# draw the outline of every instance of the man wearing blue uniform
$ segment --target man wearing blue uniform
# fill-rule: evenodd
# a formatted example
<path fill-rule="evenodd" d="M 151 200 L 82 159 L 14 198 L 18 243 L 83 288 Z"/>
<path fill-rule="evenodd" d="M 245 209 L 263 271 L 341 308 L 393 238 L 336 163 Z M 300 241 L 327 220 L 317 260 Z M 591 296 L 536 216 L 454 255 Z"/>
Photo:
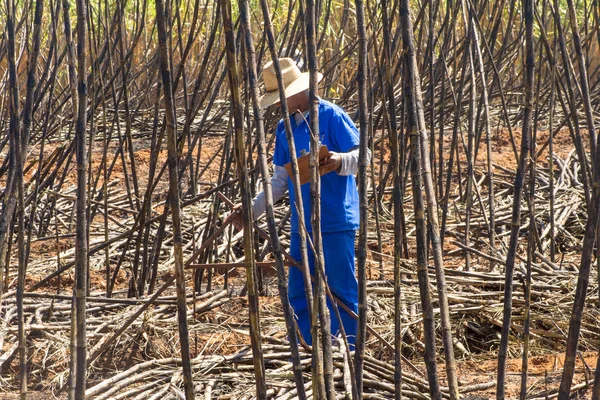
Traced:
<path fill-rule="evenodd" d="M 358 284 L 355 276 L 354 247 L 355 232 L 359 227 L 359 203 L 355 177 L 358 166 L 359 133 L 350 117 L 339 107 L 319 98 L 319 129 L 321 145 L 326 145 L 330 153 L 320 166 L 321 175 L 321 226 L 326 278 L 332 293 L 356 314 L 358 310 Z M 308 154 L 310 149 L 308 73 L 301 73 L 293 60 L 289 58 L 281 58 L 280 62 L 297 157 Z M 271 181 L 274 203 L 289 190 L 291 209 L 291 234 L 290 255 L 300 263 L 301 259 L 299 232 L 302 227 L 298 220 L 293 183 L 284 165 L 290 162 L 290 154 L 284 124 L 282 119 L 276 127 L 276 139 L 273 159 L 274 171 Z M 297 268 L 290 268 L 288 278 L 288 295 L 301 332 L 307 343 L 311 345 L 311 330 L 302 272 Z M 265 108 L 279 102 L 279 93 L 272 62 L 268 62 L 262 71 L 266 92 L 261 101 L 261 106 Z M 301 188 L 305 217 L 304 226 L 312 238 L 310 184 L 306 182 Z M 358 322 L 340 307 L 342 322 L 350 344 L 354 344 Z M 264 193 L 260 192 L 253 200 L 253 216 L 257 219 L 266 209 Z M 328 298 L 331 318 L 331 331 L 333 335 L 339 334 L 339 324 Z M 311 274 L 314 274 L 314 257 L 311 247 L 307 246 Z M 241 221 L 233 221 L 239 226 Z"/>

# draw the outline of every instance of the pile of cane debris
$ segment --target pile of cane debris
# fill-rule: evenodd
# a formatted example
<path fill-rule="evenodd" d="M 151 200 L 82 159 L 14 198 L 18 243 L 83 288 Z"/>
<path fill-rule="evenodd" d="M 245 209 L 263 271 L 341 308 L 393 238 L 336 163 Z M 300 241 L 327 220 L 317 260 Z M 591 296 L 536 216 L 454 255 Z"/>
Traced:
<path fill-rule="evenodd" d="M 115 290 L 109 299 L 101 288 L 93 288 L 88 297 L 87 324 L 89 374 L 87 394 L 89 399 L 182 399 L 182 375 L 174 288 L 168 288 L 160 296 L 127 298 L 127 290 Z M 502 321 L 504 278 L 502 270 L 510 227 L 510 207 L 513 173 L 500 168 L 496 175 L 496 213 L 497 245 L 493 250 L 482 238 L 468 245 L 464 244 L 463 203 L 457 200 L 448 215 L 447 240 L 453 247 L 446 255 L 446 280 L 457 360 L 493 359 L 497 351 Z M 553 262 L 546 256 L 550 243 L 548 208 L 543 201 L 536 208 L 535 224 L 540 224 L 539 248 L 532 266 L 530 355 L 560 354 L 564 351 L 577 279 L 578 253 L 583 231 L 582 218 L 585 214 L 585 199 L 573 156 L 555 162 L 563 168 L 554 178 L 556 241 L 561 258 Z M 252 399 L 255 392 L 253 357 L 250 349 L 243 268 L 231 275 L 228 288 L 224 290 L 223 275 L 215 273 L 212 290 L 188 297 L 188 321 L 196 393 L 207 399 Z M 68 291 L 52 295 L 47 287 L 25 293 L 25 319 L 30 361 L 29 368 L 30 380 L 41 389 L 64 393 L 68 376 L 71 321 L 71 297 Z M 389 398 L 394 390 L 393 344 L 394 340 L 393 256 L 372 249 L 368 267 L 382 273 L 379 280 L 368 280 L 369 327 L 377 334 L 369 333 L 366 345 L 364 398 L 378 399 Z M 297 396 L 291 369 L 292 365 L 274 274 L 264 273 L 261 303 L 261 325 L 268 392 L 274 398 L 293 399 Z M 428 384 L 424 374 L 421 307 L 415 262 L 401 259 L 403 313 L 401 317 L 405 360 L 403 368 L 405 398 L 428 399 Z M 16 390 L 17 319 L 15 293 L 11 291 L 3 295 L 0 331 L 0 387 L 7 391 Z M 121 214 L 122 220 L 112 217 L 108 249 L 111 261 L 117 263 L 126 250 L 123 268 L 127 275 L 136 242 L 125 239 L 133 219 L 125 203 L 111 202 L 112 211 Z M 600 347 L 600 315 L 597 271 L 593 267 L 578 349 L 597 352 Z M 512 329 L 509 357 L 520 358 L 525 308 L 524 290 L 526 270 L 525 248 L 520 248 L 514 283 Z M 202 239 L 212 205 L 210 201 L 199 201 L 184 208 L 183 229 L 186 259 L 192 256 Z M 240 234 L 224 228 L 212 249 L 212 260 L 241 261 Z M 339 343 L 334 346 L 335 388 L 341 398 L 350 398 L 350 371 L 345 353 Z M 73 262 L 74 251 L 71 247 L 55 255 L 31 263 L 30 270 L 42 275 Z M 61 212 L 57 214 L 57 232 L 68 229 L 74 199 L 71 193 L 45 194 Z M 460 376 L 462 392 L 475 394 L 493 390 L 495 383 L 493 373 L 486 376 Z M 471 221 L 472 237 L 485 238 L 488 218 L 476 208 Z M 173 259 L 171 252 L 163 251 L 160 256 L 158 287 L 168 281 Z M 556 392 L 558 371 L 552 372 L 552 385 L 532 389 L 528 398 L 552 398 Z M 548 173 L 540 168 L 537 172 L 536 193 L 544 200 L 548 196 Z M 311 363 L 308 349 L 300 348 L 307 392 L 311 393 Z M 380 232 L 384 242 L 393 242 L 390 217 L 383 209 Z M 103 271 L 104 250 L 90 254 L 91 271 Z M 439 313 L 434 269 L 430 266 L 429 276 L 436 321 Z M 530 221 L 524 199 L 522 238 L 525 244 Z M 465 271 L 459 259 L 468 251 L 473 264 L 470 271 Z M 279 204 L 275 210 L 279 219 L 288 218 L 287 205 Z M 443 371 L 443 353 L 438 339 L 438 366 Z M 104 228 L 93 221 L 90 230 L 93 237 Z M 484 185 L 480 185 L 482 209 L 487 207 Z M 92 239 L 91 247 L 100 246 L 104 238 Z M 283 228 L 281 236 L 283 244 L 287 242 L 288 233 Z M 408 225 L 412 223 L 412 211 L 406 208 Z M 268 246 L 262 245 L 262 254 L 268 254 Z M 584 387 L 588 383 L 579 381 L 575 387 Z M 413 204 L 408 197 L 404 204 Z M 168 234 L 165 249 L 169 248 Z"/>

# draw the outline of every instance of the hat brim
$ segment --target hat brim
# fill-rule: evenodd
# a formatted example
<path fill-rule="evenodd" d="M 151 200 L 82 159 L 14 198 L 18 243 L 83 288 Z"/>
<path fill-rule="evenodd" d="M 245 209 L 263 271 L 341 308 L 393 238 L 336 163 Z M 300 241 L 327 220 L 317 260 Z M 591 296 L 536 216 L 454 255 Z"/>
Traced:
<path fill-rule="evenodd" d="M 285 88 L 285 97 L 286 99 L 290 97 L 303 91 L 308 89 L 310 85 L 309 80 L 310 72 L 304 72 L 295 80 Z M 261 97 L 260 101 L 260 105 L 263 109 L 280 101 L 279 89 L 267 92 Z M 318 73 L 318 80 L 320 82 L 324 76 L 320 73 Z"/>

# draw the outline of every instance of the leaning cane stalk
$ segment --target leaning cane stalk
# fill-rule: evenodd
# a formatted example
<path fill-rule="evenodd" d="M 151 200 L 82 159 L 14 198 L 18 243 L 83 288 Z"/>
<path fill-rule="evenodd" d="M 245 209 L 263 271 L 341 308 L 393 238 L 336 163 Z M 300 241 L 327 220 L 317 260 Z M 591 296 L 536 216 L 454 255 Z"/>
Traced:
<path fill-rule="evenodd" d="M 596 368 L 594 376 L 594 384 L 592 388 L 592 400 L 600 400 L 600 353 L 597 360 Z M 600 221 L 598 221 L 598 226 L 596 232 L 596 238 L 600 238 Z M 600 262 L 600 254 L 597 254 L 596 258 L 598 263 Z M 598 264 L 598 268 L 600 271 L 600 264 Z M 597 251 L 600 253 L 600 250 Z"/>
<path fill-rule="evenodd" d="M 28 143 L 31 129 L 31 120 L 33 113 L 33 99 L 37 76 L 37 69 L 41 38 L 41 28 L 44 4 L 44 0 L 40 0 L 36 2 L 34 21 L 32 62 L 29 66 L 27 84 L 26 100 L 23 112 L 23 138 L 21 146 L 23 149 L 27 149 L 27 145 L 22 143 Z M 39 195 L 39 187 L 41 176 L 38 172 L 33 196 L 34 200 L 30 208 L 29 219 L 30 222 L 28 228 L 25 261 L 25 271 L 26 269 L 30 251 L 32 234 Z M 41 170 L 43 165 L 44 155 L 43 150 L 47 132 L 48 120 L 51 113 L 48 112 L 44 121 L 44 125 L 40 148 L 40 156 L 38 162 Z M 51 91 L 53 91 L 54 85 L 54 78 L 51 84 Z M 26 155 L 26 150 L 22 153 Z M 52 103 L 48 102 L 49 106 Z"/>
<path fill-rule="evenodd" d="M 563 372 L 559 389 L 559 400 L 565 400 L 569 398 L 574 373 L 578 342 L 581 326 L 581 322 L 587 291 L 594 247 L 594 243 L 598 242 L 598 229 L 600 209 L 600 147 L 599 136 L 593 138 L 594 126 L 593 119 L 588 118 L 590 133 L 590 139 L 597 141 L 592 143 L 592 181 L 590 186 L 591 200 L 588 204 L 588 215 L 582 247 L 582 251 L 575 297 L 573 305 L 573 309 L 570 320 Z M 586 107 L 586 117 L 588 113 L 587 106 L 590 101 L 587 86 L 585 67 L 578 36 L 577 27 L 572 1 L 569 0 L 569 12 L 571 17 L 572 29 L 577 54 L 579 58 L 582 84 L 587 88 L 582 88 L 582 93 Z M 600 363 L 598 363 L 595 376 L 595 380 L 592 392 L 593 399 L 597 400 L 600 396 L 600 389 L 598 368 Z M 555 1 L 555 17 L 557 18 L 558 9 Z M 572 107 L 572 113 L 577 114 L 576 109 Z M 586 161 L 581 159 L 582 166 Z M 561 41 L 565 40 L 561 37 Z"/>
<path fill-rule="evenodd" d="M 484 109 L 485 121 L 485 137 L 487 156 L 487 162 L 486 162 L 488 178 L 488 205 L 489 209 L 488 232 L 488 236 L 491 249 L 495 250 L 495 210 L 494 187 L 494 179 L 492 161 L 492 152 L 491 129 L 489 99 L 486 74 L 485 73 L 485 66 L 479 40 L 477 29 L 473 28 L 472 35 L 472 44 L 474 48 L 474 53 L 477 57 L 482 87 L 482 100 Z M 471 0 L 467 0 L 469 3 L 469 8 L 470 22 L 476 21 L 476 14 Z M 475 145 L 475 153 L 477 154 L 478 145 Z M 495 265 L 492 262 L 490 269 Z"/>
<path fill-rule="evenodd" d="M 568 400 L 570 397 L 570 392 L 574 373 L 576 356 L 582 317 L 584 308 L 594 248 L 594 243 L 596 240 L 596 232 L 600 211 L 600 163 L 597 161 L 600 160 L 600 143 L 596 143 L 596 153 L 593 165 L 592 196 L 591 201 L 588 207 L 588 215 L 582 247 L 582 251 L 573 309 L 570 320 L 564 366 L 559 391 L 559 400 Z M 598 381 L 594 382 L 593 395 L 597 399 L 599 395 Z"/>
<path fill-rule="evenodd" d="M 305 221 L 304 216 L 304 212 L 299 175 L 299 171 L 293 134 L 289 117 L 289 112 L 286 101 L 281 70 L 278 59 L 278 55 L 275 48 L 275 42 L 268 4 L 266 0 L 261 0 L 261 6 L 269 50 L 271 54 L 274 69 L 278 84 L 281 112 L 288 144 L 290 151 L 290 160 L 292 167 L 292 182 L 294 186 L 295 198 L 295 205 L 297 209 L 299 221 Z M 313 311 L 313 296 L 311 278 L 308 263 L 308 258 L 306 232 L 304 229 L 299 229 L 299 238 L 303 277 L 308 309 L 309 318 L 312 320 Z M 324 388 L 323 375 L 319 376 L 314 369 L 312 379 L 321 382 Z"/>
<path fill-rule="evenodd" d="M 254 245 L 252 225 L 253 218 L 249 184 L 249 178 L 246 163 L 243 129 L 243 114 L 239 91 L 238 67 L 236 62 L 235 43 L 231 13 L 231 4 L 229 0 L 221 0 L 221 8 L 226 46 L 227 74 L 230 88 L 234 126 L 234 152 L 237 168 L 237 173 L 240 178 L 239 182 L 242 202 L 242 213 L 244 229 L 244 251 L 248 297 L 251 345 L 254 358 L 254 371 L 256 383 L 256 396 L 260 399 L 266 398 L 266 392 L 265 369 L 262 352 L 260 326 L 258 296 L 256 277 L 256 269 L 254 257 Z"/>
<path fill-rule="evenodd" d="M 6 214 L 10 205 L 16 206 L 17 216 L 18 271 L 16 301 L 17 299 L 18 339 L 20 398 L 25 400 L 27 396 L 27 352 L 23 298 L 25 281 L 24 238 L 23 181 L 23 167 L 22 160 L 23 154 L 21 146 L 21 126 L 19 118 L 19 92 L 18 79 L 15 58 L 15 13 L 13 0 L 7 0 L 6 5 L 6 16 L 8 36 L 8 58 L 10 86 L 9 127 L 11 159 L 14 163 L 15 169 L 12 184 L 17 187 L 7 191 L 9 195 L 3 209 L 3 217 L 8 223 L 12 223 L 12 215 L 8 220 Z M 4 259 L 4 255 L 0 252 L 0 256 Z M 0 282 L 0 287 L 4 283 Z"/>
<path fill-rule="evenodd" d="M 421 143 L 418 137 L 420 133 L 418 125 L 416 90 L 415 82 L 419 82 L 415 78 L 416 60 L 413 30 L 408 0 L 401 0 L 401 18 L 405 56 L 404 61 L 404 90 L 407 101 L 407 131 L 410 136 L 411 154 L 411 170 L 413 201 L 415 217 L 417 245 L 417 271 L 423 316 L 423 320 L 425 340 L 425 360 L 429 384 L 430 397 L 434 400 L 441 400 L 441 395 L 437 368 L 433 310 L 427 270 L 427 237 L 427 233 L 422 188 L 422 178 Z"/>
<path fill-rule="evenodd" d="M 583 53 L 581 40 L 579 32 L 576 10 L 573 0 L 567 0 L 568 7 L 568 11 L 573 39 L 573 43 L 578 62 L 580 77 L 580 86 L 582 98 L 584 105 L 588 132 L 590 136 L 590 146 L 592 157 L 592 162 L 595 155 L 596 137 L 596 132 L 593 114 L 593 110 L 590 98 L 590 91 L 587 74 L 586 61 Z M 587 27 L 587 19 L 585 19 L 586 25 Z M 585 14 L 587 16 L 587 10 Z"/>
<path fill-rule="evenodd" d="M 305 4 L 306 36 L 307 53 L 309 72 L 309 102 L 310 124 L 310 153 L 309 157 L 310 181 L 312 240 L 314 247 L 314 264 L 315 288 L 316 294 L 313 301 L 313 310 L 318 310 L 318 318 L 321 328 L 321 339 L 320 346 L 323 350 L 322 365 L 325 388 L 318 388 L 317 381 L 313 381 L 314 386 L 313 393 L 325 394 L 328 399 L 335 399 L 335 392 L 333 376 L 332 348 L 330 315 L 327 305 L 324 287 L 327 276 L 321 273 L 326 271 L 323 250 L 321 227 L 320 182 L 319 167 L 319 154 L 320 140 L 319 117 L 318 80 L 318 64 L 316 50 L 316 5 L 314 0 L 307 0 Z M 314 346 L 319 341 L 318 326 L 313 313 L 312 337 Z M 313 354 L 313 360 L 319 360 Z"/>
<path fill-rule="evenodd" d="M 577 103 L 575 97 L 574 83 L 572 81 L 571 72 L 569 66 L 569 54 L 567 49 L 560 15 L 559 14 L 559 0 L 555 0 L 549 5 L 552 12 L 557 32 L 558 42 L 564 66 L 564 83 L 566 87 L 568 104 L 572 112 L 570 116 L 573 120 L 572 125 L 575 133 L 574 142 L 577 153 L 582 169 L 582 175 L 581 177 L 583 182 L 586 201 L 589 207 L 591 196 L 593 190 L 590 186 L 590 181 L 591 177 L 589 164 L 585 154 L 580 129 L 579 116 L 577 112 Z"/>
<path fill-rule="evenodd" d="M 444 196 L 442 202 L 442 213 L 441 232 L 440 230 L 442 244 L 444 242 L 446 223 L 448 214 L 452 174 L 452 170 L 454 163 L 455 151 L 458 144 L 458 131 L 460 124 L 460 111 L 462 107 L 463 94 L 463 90 L 459 90 L 455 102 L 455 113 L 453 123 L 452 137 L 446 176 L 446 183 L 444 187 Z M 460 86 L 465 87 L 465 77 L 467 69 L 469 51 L 464 51 L 461 62 L 462 66 L 460 74 Z M 461 165 L 458 161 L 456 165 Z"/>
<path fill-rule="evenodd" d="M 165 16 L 165 8 L 162 0 L 156 0 L 155 4 L 157 20 L 158 44 L 158 51 L 160 70 L 164 92 L 168 154 L 170 210 L 172 219 L 174 258 L 174 265 L 176 280 L 178 322 L 183 374 L 184 388 L 186 399 L 190 400 L 194 398 L 194 390 L 190 357 L 189 340 L 187 317 L 185 278 L 183 267 L 183 254 L 182 245 L 178 169 L 178 156 L 176 138 L 176 128 L 175 107 L 173 95 L 170 55 L 167 46 L 167 22 Z"/>
<path fill-rule="evenodd" d="M 474 27 L 473 20 L 469 17 L 467 23 L 467 9 L 465 1 L 461 1 L 462 9 L 463 22 L 467 27 L 467 35 L 465 39 L 465 47 L 464 51 L 468 53 L 469 65 L 470 91 L 469 99 L 468 118 L 467 161 L 467 179 L 465 199 L 465 246 L 470 247 L 470 226 L 473 203 L 474 170 L 475 156 L 475 129 L 476 101 L 476 83 L 473 42 L 472 42 Z M 464 250 L 465 264 L 465 270 L 469 272 L 471 263 L 469 251 Z"/>
<path fill-rule="evenodd" d="M 9 113 L 16 112 L 14 122 L 10 116 L 14 129 L 9 121 L 9 131 L 18 132 L 17 138 L 20 142 L 19 146 L 21 165 L 16 164 L 17 149 L 13 144 L 9 156 L 9 175 L 6 182 L 5 196 L 0 219 L 0 298 L 2 297 L 5 265 L 5 253 L 7 247 L 9 228 L 13 221 L 14 214 L 18 201 L 17 175 L 18 169 L 22 171 L 28 148 L 33 110 L 33 99 L 36 82 L 38 59 L 40 47 L 41 25 L 44 4 L 43 0 L 36 1 L 34 18 L 33 47 L 29 58 L 26 89 L 26 95 L 22 118 L 22 127 L 19 118 L 19 108 L 18 104 L 19 88 L 15 55 L 15 46 L 16 42 L 14 25 L 15 17 L 14 3 L 10 0 L 6 1 L 6 21 L 8 41 L 7 45 L 9 82 L 10 86 L 9 94 L 10 102 L 18 101 L 9 107 Z M 26 269 L 28 252 L 26 251 L 24 261 L 24 268 Z"/>
<path fill-rule="evenodd" d="M 522 137 L 519 161 L 515 178 L 510 241 L 506 259 L 503 316 L 503 323 L 501 333 L 501 339 L 498 357 L 498 371 L 496 396 L 498 400 L 505 398 L 505 382 L 506 362 L 512 310 L 513 275 L 520 228 L 522 191 L 525 175 L 527 171 L 531 137 L 531 131 L 534 83 L 535 58 L 533 36 L 533 0 L 524 0 L 525 33 L 526 46 L 525 53 L 526 63 L 525 86 L 524 90 L 525 94 L 523 109 Z"/>
<path fill-rule="evenodd" d="M 281 300 L 292 357 L 294 378 L 296 385 L 298 400 L 306 399 L 299 353 L 297 333 L 295 328 L 294 315 L 288 297 L 288 291 L 282 249 L 277 230 L 276 222 L 274 216 L 273 199 L 271 181 L 267 164 L 267 155 L 265 139 L 264 123 L 260 106 L 257 82 L 257 70 L 255 50 L 251 33 L 249 4 L 247 0 L 241 0 L 240 14 L 246 47 L 249 84 L 254 116 L 258 138 L 258 160 L 261 171 L 263 188 L 265 194 L 267 223 L 272 247 L 277 269 L 278 287 Z"/>
<path fill-rule="evenodd" d="M 428 135 L 425 126 L 425 120 L 419 73 L 417 67 L 416 55 L 410 10 L 407 0 L 403 0 L 401 11 L 404 47 L 406 52 L 405 58 L 406 74 L 405 88 L 408 96 L 408 129 L 411 134 L 411 140 L 413 148 L 413 163 L 417 162 L 421 165 L 411 166 L 413 178 L 419 181 L 422 175 L 427 203 L 427 216 L 430 227 L 431 243 L 435 267 L 442 331 L 446 368 L 450 396 L 452 400 L 459 398 L 458 383 L 454 358 L 453 344 L 443 261 L 437 203 L 431 170 L 429 155 Z M 416 219 L 423 218 L 422 235 L 425 240 L 425 230 L 422 204 L 417 208 L 418 196 L 422 196 L 421 186 L 420 182 L 413 182 L 413 190 L 415 198 L 415 213 Z M 426 278 L 427 270 L 426 248 L 421 248 L 422 254 L 417 254 L 422 258 L 418 264 Z M 431 390 L 432 397 L 439 395 Z M 430 367 L 433 378 L 433 370 L 438 368 Z M 418 148 L 415 135 L 418 135 Z M 427 302 L 427 295 L 423 299 Z M 421 290 L 426 289 L 420 285 Z M 426 246 L 424 241 L 421 246 Z"/>

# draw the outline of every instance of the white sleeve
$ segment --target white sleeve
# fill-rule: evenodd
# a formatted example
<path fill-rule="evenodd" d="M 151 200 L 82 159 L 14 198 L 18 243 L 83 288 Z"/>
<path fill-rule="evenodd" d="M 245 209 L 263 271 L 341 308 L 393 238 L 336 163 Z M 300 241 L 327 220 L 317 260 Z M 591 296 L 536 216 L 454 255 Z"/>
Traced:
<path fill-rule="evenodd" d="M 346 176 L 355 174 L 358 170 L 359 150 L 359 146 L 356 146 L 346 153 L 340 153 L 341 157 L 341 166 L 338 175 Z M 371 157 L 371 151 L 367 147 L 367 163 L 370 163 Z"/>
<path fill-rule="evenodd" d="M 275 203 L 288 191 L 288 175 L 287 171 L 284 167 L 275 165 L 274 168 L 274 172 L 271 178 L 271 183 L 273 198 L 273 203 Z M 259 218 L 266 210 L 266 199 L 263 189 L 252 201 L 252 212 L 255 220 Z"/>

